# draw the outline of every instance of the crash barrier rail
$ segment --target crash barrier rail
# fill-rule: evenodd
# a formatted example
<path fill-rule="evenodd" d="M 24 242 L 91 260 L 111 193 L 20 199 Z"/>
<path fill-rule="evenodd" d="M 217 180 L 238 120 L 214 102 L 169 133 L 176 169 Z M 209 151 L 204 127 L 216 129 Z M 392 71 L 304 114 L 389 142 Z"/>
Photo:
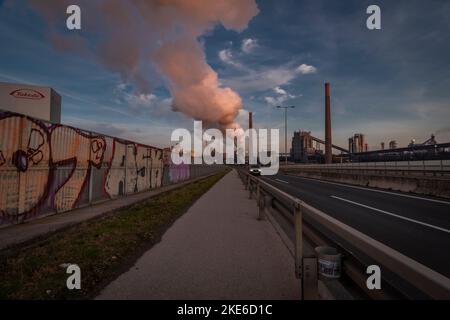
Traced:
<path fill-rule="evenodd" d="M 423 161 L 404 161 L 382 162 L 355 162 L 345 163 L 323 164 L 293 164 L 282 166 L 282 169 L 297 169 L 305 171 L 312 171 L 354 173 L 367 173 L 403 175 L 439 176 L 450 176 L 450 160 L 425 160 Z"/>
<path fill-rule="evenodd" d="M 291 223 L 295 236 L 293 240 L 295 251 L 295 275 L 300 281 L 301 299 L 318 299 L 318 260 L 316 254 L 305 254 L 304 247 L 305 238 L 314 246 L 326 244 L 338 249 L 343 255 L 341 272 L 372 299 L 407 298 L 415 298 L 450 299 L 450 279 L 349 226 L 337 220 L 297 198 L 292 196 L 257 177 L 251 175 L 243 169 L 238 169 L 239 174 L 249 193 L 249 198 L 256 197 L 258 208 L 258 219 L 263 219 L 266 212 L 281 214 Z M 369 290 L 366 283 L 367 277 L 366 268 L 370 264 L 369 260 L 383 269 L 383 290 Z M 384 277 L 385 271 L 392 277 Z"/>

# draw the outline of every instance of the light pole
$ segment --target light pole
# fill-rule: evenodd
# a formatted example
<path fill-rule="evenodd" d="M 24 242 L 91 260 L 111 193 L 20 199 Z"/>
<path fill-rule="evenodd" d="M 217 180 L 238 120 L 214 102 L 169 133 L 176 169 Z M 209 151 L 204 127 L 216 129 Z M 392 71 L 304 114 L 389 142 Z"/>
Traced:
<path fill-rule="evenodd" d="M 290 108 L 295 108 L 295 106 L 277 106 L 277 108 L 282 109 L 284 109 L 285 121 L 285 164 L 287 165 L 287 131 L 287 109 Z"/>

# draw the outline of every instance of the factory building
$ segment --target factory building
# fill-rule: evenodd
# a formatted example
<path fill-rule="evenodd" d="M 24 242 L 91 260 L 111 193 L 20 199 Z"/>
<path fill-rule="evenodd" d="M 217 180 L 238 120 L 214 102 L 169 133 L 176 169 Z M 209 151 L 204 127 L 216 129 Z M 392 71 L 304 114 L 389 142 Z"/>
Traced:
<path fill-rule="evenodd" d="M 294 162 L 308 162 L 308 153 L 314 153 L 313 147 L 313 143 L 311 135 L 311 132 L 303 131 L 295 131 L 292 139 L 291 158 Z"/>
<path fill-rule="evenodd" d="M 61 123 L 61 96 L 56 91 L 49 87 L 43 87 L 24 84 L 20 84 L 0 82 L 0 110 L 10 111 L 26 115 L 54 123 Z"/>
<path fill-rule="evenodd" d="M 396 149 L 397 147 L 397 142 L 395 140 L 391 140 L 389 143 L 389 149 Z"/>
<path fill-rule="evenodd" d="M 358 153 L 367 151 L 367 145 L 365 142 L 365 138 L 364 134 L 360 133 L 357 133 L 348 139 L 348 149 L 350 153 Z"/>

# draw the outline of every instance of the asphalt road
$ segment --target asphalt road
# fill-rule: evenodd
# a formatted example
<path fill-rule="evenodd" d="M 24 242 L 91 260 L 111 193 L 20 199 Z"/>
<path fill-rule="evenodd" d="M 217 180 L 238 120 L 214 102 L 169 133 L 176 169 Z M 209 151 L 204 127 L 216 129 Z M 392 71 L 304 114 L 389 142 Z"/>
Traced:
<path fill-rule="evenodd" d="M 450 201 L 441 199 L 396 192 L 382 191 L 374 189 L 335 183 L 287 175 L 280 174 L 273 176 L 264 176 L 264 180 L 315 207 L 346 224 L 448 277 L 450 277 Z"/>

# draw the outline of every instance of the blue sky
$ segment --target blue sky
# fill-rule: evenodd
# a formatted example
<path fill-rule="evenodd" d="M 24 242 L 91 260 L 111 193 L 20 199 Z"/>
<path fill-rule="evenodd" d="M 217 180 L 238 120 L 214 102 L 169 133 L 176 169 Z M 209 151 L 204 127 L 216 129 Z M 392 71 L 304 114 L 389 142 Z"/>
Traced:
<path fill-rule="evenodd" d="M 378 147 L 380 142 L 396 139 L 400 146 L 408 143 L 411 138 L 424 142 L 433 132 L 439 142 L 450 142 L 450 18 L 450 1 L 366 1 L 360 0 L 330 1 L 268 0 L 257 1 L 259 12 L 242 32 L 230 31 L 219 25 L 198 40 L 203 44 L 208 64 L 216 71 L 223 86 L 228 86 L 240 94 L 244 108 L 237 120 L 245 125 L 247 111 L 253 111 L 256 127 L 283 129 L 284 121 L 282 112 L 275 105 L 296 105 L 295 109 L 289 111 L 289 137 L 294 129 L 311 130 L 315 136 L 322 138 L 324 111 L 323 82 L 331 81 L 333 134 L 334 142 L 346 147 L 348 137 L 357 132 L 365 133 L 372 149 Z M 52 86 L 63 96 L 62 122 L 76 126 L 159 146 L 169 146 L 170 132 L 177 127 L 192 128 L 192 120 L 180 113 L 172 111 L 170 95 L 160 78 L 149 71 L 151 91 L 139 93 L 133 90 L 135 84 L 123 80 L 118 73 L 106 67 L 93 56 L 80 54 L 77 50 L 57 50 L 48 39 L 48 27 L 43 18 L 24 1 L 16 1 L 12 6 L 0 0 L 0 81 L 16 82 Z M 366 7 L 375 3 L 381 7 L 382 30 L 369 31 L 366 27 Z M 92 19 L 101 13 L 86 13 L 86 19 Z M 89 37 L 89 32 L 84 30 L 80 37 Z"/>

